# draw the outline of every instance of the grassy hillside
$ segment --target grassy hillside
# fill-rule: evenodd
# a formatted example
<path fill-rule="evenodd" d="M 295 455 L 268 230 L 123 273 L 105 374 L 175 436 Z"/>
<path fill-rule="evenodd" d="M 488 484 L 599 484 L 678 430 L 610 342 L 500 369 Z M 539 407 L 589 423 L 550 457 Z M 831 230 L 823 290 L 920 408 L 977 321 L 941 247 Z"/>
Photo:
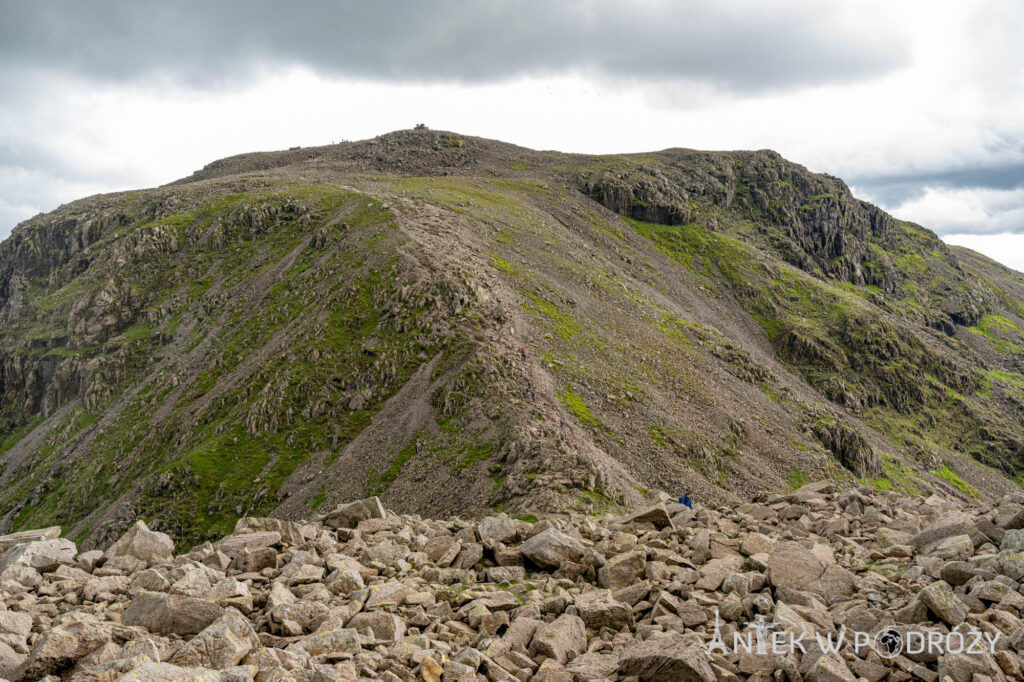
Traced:
<path fill-rule="evenodd" d="M 167 187 L 84 199 L 20 225 L 0 249 L 0 509 L 6 529 L 61 523 L 86 543 L 108 539 L 138 514 L 188 543 L 226 532 L 241 514 L 307 515 L 343 499 L 380 493 L 392 509 L 439 514 L 572 508 L 593 513 L 638 503 L 654 487 L 720 500 L 824 477 L 920 493 L 938 489 L 962 496 L 1001 495 L 1024 470 L 1020 425 L 1024 384 L 1024 282 L 1020 275 L 853 198 L 840 180 L 812 174 L 770 152 L 667 152 L 609 157 L 566 155 L 432 131 L 404 131 L 368 141 L 226 159 Z"/>

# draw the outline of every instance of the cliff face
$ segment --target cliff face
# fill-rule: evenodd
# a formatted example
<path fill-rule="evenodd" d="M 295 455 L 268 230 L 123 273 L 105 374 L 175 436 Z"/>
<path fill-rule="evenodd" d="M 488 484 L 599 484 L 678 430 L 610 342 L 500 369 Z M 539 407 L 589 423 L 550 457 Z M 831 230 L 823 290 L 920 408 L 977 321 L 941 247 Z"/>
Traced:
<path fill-rule="evenodd" d="M 1021 276 L 854 198 L 841 180 L 811 173 L 771 152 L 668 151 L 606 158 L 539 152 L 449 133 L 402 131 L 369 141 L 228 158 L 165 188 L 87 198 L 22 224 L 0 247 L 0 509 L 6 529 L 62 523 L 88 544 L 110 538 L 139 513 L 183 541 L 226 532 L 240 515 L 272 512 L 299 518 L 335 501 L 376 493 L 402 512 L 475 513 L 492 508 L 601 510 L 639 502 L 646 488 L 689 489 L 716 500 L 823 476 L 916 492 L 938 487 L 962 495 L 1003 493 L 1024 464 L 1020 422 L 1024 393 L 1024 281 Z"/>

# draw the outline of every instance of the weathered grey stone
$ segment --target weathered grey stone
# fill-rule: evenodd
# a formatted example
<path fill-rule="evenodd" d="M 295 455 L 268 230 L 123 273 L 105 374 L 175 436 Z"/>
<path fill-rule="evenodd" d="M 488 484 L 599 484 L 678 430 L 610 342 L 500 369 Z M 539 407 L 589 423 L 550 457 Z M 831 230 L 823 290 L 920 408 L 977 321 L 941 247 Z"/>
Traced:
<path fill-rule="evenodd" d="M 579 615 L 588 629 L 597 630 L 603 627 L 609 627 L 617 630 L 627 627 L 631 629 L 636 626 L 632 610 L 628 604 L 614 600 L 609 592 L 604 590 L 593 590 L 579 595 L 575 598 L 574 603 Z"/>
<path fill-rule="evenodd" d="M 932 556 L 949 561 L 957 561 L 969 558 L 973 554 L 974 546 L 972 541 L 969 535 L 964 534 L 949 537 L 939 542 L 937 546 L 928 553 Z"/>
<path fill-rule="evenodd" d="M 727 555 L 710 561 L 700 569 L 700 577 L 696 584 L 697 588 L 705 590 L 717 590 L 728 576 L 740 570 L 743 564 L 743 559 L 738 555 Z"/>
<path fill-rule="evenodd" d="M 506 515 L 502 514 L 501 515 L 484 517 L 479 523 L 476 530 L 480 541 L 486 544 L 491 543 L 510 543 L 515 541 L 518 536 L 518 527 L 516 523 Z"/>
<path fill-rule="evenodd" d="M 1020 529 L 1012 529 L 1006 531 L 1000 544 L 1000 550 L 1005 550 L 1017 552 L 1024 551 L 1024 530 Z"/>
<path fill-rule="evenodd" d="M 49 674 L 62 672 L 70 668 L 78 661 L 110 641 L 112 637 L 111 625 L 88 619 L 84 619 L 61 624 L 43 633 L 32 649 L 27 657 L 14 673 L 13 678 L 17 680 L 35 680 Z"/>
<path fill-rule="evenodd" d="M 598 582 L 601 587 L 613 590 L 617 590 L 631 585 L 643 574 L 646 567 L 646 552 L 639 550 L 613 556 L 598 571 Z"/>
<path fill-rule="evenodd" d="M 966 534 L 974 527 L 974 521 L 970 514 L 960 511 L 953 511 L 944 514 L 911 539 L 911 545 L 918 549 L 926 547 L 950 536 Z"/>
<path fill-rule="evenodd" d="M 550 528 L 526 540 L 520 547 L 520 553 L 541 568 L 557 568 L 566 562 L 576 561 L 584 554 L 584 547 L 579 540 L 555 528 Z"/>
<path fill-rule="evenodd" d="M 770 553 L 774 548 L 775 542 L 763 534 L 756 532 L 750 532 L 744 539 L 741 545 L 740 550 L 744 555 L 749 556 L 760 553 Z"/>
<path fill-rule="evenodd" d="M 360 613 L 349 620 L 345 627 L 360 630 L 367 627 L 372 630 L 376 639 L 386 641 L 395 646 L 402 641 L 406 629 L 405 622 L 400 618 L 393 614 L 377 611 L 378 612 Z"/>
<path fill-rule="evenodd" d="M 647 508 L 631 513 L 617 519 L 616 523 L 620 525 L 627 525 L 637 523 L 649 523 L 660 529 L 668 527 L 673 527 L 673 523 L 668 513 L 664 504 L 657 504 Z"/>
<path fill-rule="evenodd" d="M 586 651 L 587 641 L 585 624 L 580 617 L 564 613 L 552 622 L 538 626 L 532 640 L 531 645 L 532 650 L 539 654 L 552 658 L 562 664 L 566 663 L 571 655 L 577 655 Z"/>
<path fill-rule="evenodd" d="M 960 625 L 966 618 L 968 609 L 953 591 L 949 584 L 941 580 L 933 583 L 922 589 L 919 594 L 920 601 L 933 613 L 944 622 L 952 626 Z"/>
<path fill-rule="evenodd" d="M 253 552 L 266 548 L 270 548 L 281 542 L 282 536 L 278 531 L 262 531 L 226 536 L 216 544 L 220 551 L 233 559 L 246 550 Z"/>
<path fill-rule="evenodd" d="M 130 556 L 150 564 L 171 560 L 173 554 L 174 544 L 168 535 L 150 530 L 143 520 L 139 519 L 126 533 L 107 549 L 105 556 L 108 561 L 116 557 Z"/>
<path fill-rule="evenodd" d="M 943 566 L 939 574 L 941 578 L 951 585 L 956 586 L 966 583 L 973 575 L 973 568 L 970 563 L 963 561 L 953 561 Z"/>
<path fill-rule="evenodd" d="M 73 564 L 77 551 L 75 544 L 67 539 L 57 538 L 55 539 L 38 540 L 17 544 L 9 547 L 0 557 L 0 571 L 16 565 L 29 567 L 41 572 L 51 572 L 62 564 Z"/>
<path fill-rule="evenodd" d="M 664 636 L 634 642 L 626 647 L 619 656 L 619 671 L 622 675 L 638 677 L 646 682 L 715 682 L 716 678 L 710 663 L 710 659 L 705 649 L 693 643 L 688 643 L 675 636 Z"/>
<path fill-rule="evenodd" d="M 61 531 L 61 527 L 57 526 L 47 527 L 47 528 L 27 530 L 4 535 L 0 535 L 0 553 L 4 552 L 12 546 L 35 541 L 56 539 L 60 537 Z"/>
<path fill-rule="evenodd" d="M 228 608 L 221 617 L 202 630 L 170 659 L 169 663 L 184 667 L 200 667 L 220 669 L 237 665 L 252 650 L 261 646 L 260 641 L 248 620 L 237 610 Z"/>
<path fill-rule="evenodd" d="M 809 682 L 857 682 L 857 678 L 850 670 L 844 661 L 839 657 L 835 655 L 824 655 L 819 657 L 811 667 L 806 678 Z"/>
<path fill-rule="evenodd" d="M 854 591 L 855 577 L 848 571 L 836 565 L 825 562 L 811 551 L 794 542 L 785 542 L 778 546 L 768 559 L 768 574 L 770 583 L 777 588 L 782 587 L 814 593 L 829 601 L 837 598 L 850 596 Z"/>
<path fill-rule="evenodd" d="M 356 630 L 347 628 L 318 632 L 289 645 L 287 651 L 302 651 L 313 657 L 323 657 L 335 660 L 350 658 L 361 650 L 360 638 Z"/>
<path fill-rule="evenodd" d="M 373 497 L 361 500 L 341 505 L 321 519 L 323 524 L 331 528 L 355 528 L 362 520 L 377 518 L 386 518 L 386 512 L 378 497 Z"/>
<path fill-rule="evenodd" d="M 151 632 L 162 634 L 195 635 L 210 625 L 224 614 L 224 609 L 213 602 L 192 597 L 151 592 L 142 592 L 132 600 L 122 614 L 123 624 L 145 627 Z"/>
<path fill-rule="evenodd" d="M 610 678 L 618 668 L 618 657 L 613 653 L 593 652 L 583 654 L 575 658 L 565 666 L 565 671 L 571 675 L 573 680 L 600 680 Z"/>

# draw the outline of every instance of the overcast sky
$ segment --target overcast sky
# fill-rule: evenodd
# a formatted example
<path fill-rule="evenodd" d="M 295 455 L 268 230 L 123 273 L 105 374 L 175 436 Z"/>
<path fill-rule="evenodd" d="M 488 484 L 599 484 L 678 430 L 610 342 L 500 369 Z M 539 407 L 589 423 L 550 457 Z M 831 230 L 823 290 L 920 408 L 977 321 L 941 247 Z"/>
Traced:
<path fill-rule="evenodd" d="M 277 0 L 162 1 L 0 0 L 0 239 L 19 221 L 87 194 L 165 184 L 227 154 L 365 138 L 418 123 L 545 149 L 599 153 L 652 150 L 675 146 L 710 149 L 771 148 L 812 169 L 844 177 L 858 196 L 1024 271 L 1024 4 L 1016 0 L 925 1 L 738 0 L 519 0 L 405 0 L 281 2 Z"/>

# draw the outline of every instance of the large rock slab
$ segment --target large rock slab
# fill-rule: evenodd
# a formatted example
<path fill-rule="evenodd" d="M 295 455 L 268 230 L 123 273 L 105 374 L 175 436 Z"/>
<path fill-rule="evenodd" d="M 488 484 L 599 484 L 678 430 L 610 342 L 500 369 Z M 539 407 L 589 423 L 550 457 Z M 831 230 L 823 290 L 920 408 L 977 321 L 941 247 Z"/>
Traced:
<path fill-rule="evenodd" d="M 477 527 L 477 533 L 482 543 L 489 544 L 498 542 L 505 543 L 509 543 L 515 541 L 518 535 L 518 525 L 505 514 L 494 516 L 489 516 L 481 519 Z"/>
<path fill-rule="evenodd" d="M 307 538 L 303 531 L 304 527 L 293 521 L 270 517 L 241 517 L 236 523 L 233 534 L 238 535 L 271 532 L 276 532 L 280 534 L 282 543 L 292 545 L 301 545 Z"/>
<path fill-rule="evenodd" d="M 184 668 L 168 663 L 155 662 L 147 656 L 139 656 L 127 662 L 131 667 L 125 671 L 124 675 L 116 678 L 115 682 L 133 682 L 137 681 L 154 682 L 225 682 L 229 679 L 233 682 L 243 682 L 247 677 L 233 676 L 229 677 L 216 670 L 209 670 L 202 668 Z"/>
<path fill-rule="evenodd" d="M 171 658 L 169 664 L 185 667 L 199 667 L 221 669 L 237 665 L 250 651 L 261 646 L 259 638 L 249 622 L 242 614 L 233 608 L 228 608 L 224 615 L 201 631 Z"/>
<path fill-rule="evenodd" d="M 794 542 L 786 542 L 779 545 L 769 556 L 767 563 L 769 581 L 775 588 L 787 588 L 816 594 L 827 601 L 850 596 L 854 592 L 855 577 L 847 570 L 833 563 L 826 562 L 820 555 Z"/>
<path fill-rule="evenodd" d="M 641 550 L 635 550 L 611 557 L 598 571 L 598 582 L 601 587 L 613 590 L 617 590 L 631 585 L 643 574 L 646 567 L 646 552 Z"/>
<path fill-rule="evenodd" d="M 719 588 L 727 577 L 739 571 L 743 564 L 743 558 L 738 555 L 728 555 L 711 560 L 700 569 L 700 577 L 696 584 L 698 588 L 711 591 Z"/>
<path fill-rule="evenodd" d="M 18 544 L 10 547 L 0 555 L 0 572 L 12 566 L 26 566 L 41 572 L 50 572 L 57 569 L 61 564 L 73 564 L 77 549 L 75 544 L 69 540 L 62 538 L 39 540 Z"/>
<path fill-rule="evenodd" d="M 585 550 L 583 544 L 575 538 L 556 528 L 550 528 L 532 537 L 520 545 L 520 553 L 541 568 L 557 568 L 566 562 L 575 562 L 582 556 Z"/>
<path fill-rule="evenodd" d="M 583 621 L 580 617 L 569 614 L 563 614 L 552 622 L 538 626 L 531 642 L 531 647 L 534 652 L 556 660 L 561 664 L 565 664 L 571 655 L 578 655 L 586 651 L 587 646 L 586 629 Z"/>
<path fill-rule="evenodd" d="M 289 645 L 289 650 L 298 650 L 314 657 L 322 657 L 335 660 L 350 658 L 361 650 L 360 638 L 356 630 L 345 628 L 318 632 Z"/>
<path fill-rule="evenodd" d="M 227 536 L 217 542 L 217 548 L 227 556 L 233 559 L 247 550 L 253 552 L 276 545 L 282 541 L 281 533 L 274 531 L 260 531 Z"/>
<path fill-rule="evenodd" d="M 583 654 L 575 658 L 565 666 L 565 671 L 573 675 L 573 679 L 584 680 L 601 680 L 610 678 L 618 669 L 618 657 L 610 653 L 591 652 Z"/>
<path fill-rule="evenodd" d="M 631 608 L 628 604 L 615 600 L 607 590 L 591 590 L 576 597 L 574 603 L 578 613 L 584 622 L 587 628 L 596 631 L 603 627 L 609 627 L 616 630 L 620 630 L 624 627 L 635 628 L 635 619 Z"/>
<path fill-rule="evenodd" d="M 26 530 L 0 536 L 0 552 L 3 552 L 15 545 L 35 541 L 56 539 L 60 537 L 61 533 L 61 526 L 46 527 L 48 528 Z"/>
<path fill-rule="evenodd" d="M 624 526 L 632 524 L 649 523 L 659 529 L 669 527 L 673 527 L 673 522 L 664 504 L 657 504 L 645 509 L 637 511 L 619 518 L 615 523 Z"/>
<path fill-rule="evenodd" d="M 955 594 L 949 584 L 944 581 L 940 580 L 925 587 L 919 594 L 920 601 L 942 621 L 951 626 L 957 626 L 965 621 L 968 611 L 966 606 Z"/>
<path fill-rule="evenodd" d="M 967 534 L 972 530 L 975 524 L 974 519 L 970 514 L 960 511 L 951 511 L 941 516 L 919 533 L 912 537 L 910 541 L 911 545 L 918 549 L 922 549 L 934 544 L 951 536 Z"/>
<path fill-rule="evenodd" d="M 358 630 L 369 628 L 377 640 L 385 641 L 392 645 L 396 645 L 403 640 L 406 628 L 405 622 L 396 615 L 381 611 L 358 613 L 346 623 L 346 627 Z"/>
<path fill-rule="evenodd" d="M 103 623 L 89 619 L 82 619 L 59 625 L 46 631 L 35 644 L 28 656 L 13 674 L 14 680 L 35 680 L 50 674 L 58 674 L 71 668 L 78 661 L 112 640 L 112 626 L 108 623 Z"/>
<path fill-rule="evenodd" d="M 122 623 L 126 625 L 146 627 L 150 632 L 161 634 L 196 635 L 224 615 L 224 608 L 210 601 L 192 597 L 152 592 L 143 592 L 134 598 L 122 614 Z"/>
<path fill-rule="evenodd" d="M 105 556 L 108 560 L 122 556 L 130 556 L 151 564 L 170 560 L 173 556 L 174 544 L 170 537 L 163 533 L 150 530 L 143 520 L 139 519 L 127 532 L 106 550 Z"/>
<path fill-rule="evenodd" d="M 625 676 L 635 676 L 646 682 L 715 682 L 716 677 L 706 650 L 693 643 L 688 643 L 675 636 L 654 637 L 628 645 L 619 656 L 619 674 Z"/>
<path fill-rule="evenodd" d="M 337 506 L 337 508 L 323 517 L 322 522 L 326 526 L 332 528 L 354 528 L 363 520 L 386 517 L 386 512 L 377 496 Z"/>

